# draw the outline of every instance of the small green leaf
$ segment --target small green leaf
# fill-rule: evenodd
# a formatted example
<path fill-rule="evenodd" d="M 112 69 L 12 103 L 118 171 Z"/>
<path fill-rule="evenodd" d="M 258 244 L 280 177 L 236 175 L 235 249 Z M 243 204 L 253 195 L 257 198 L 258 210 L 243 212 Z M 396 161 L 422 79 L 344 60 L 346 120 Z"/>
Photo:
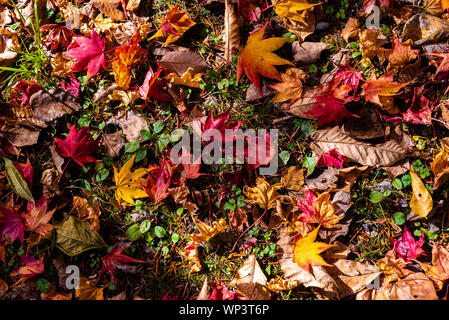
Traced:
<path fill-rule="evenodd" d="M 392 182 L 393 187 L 399 190 L 401 190 L 403 187 L 401 180 L 397 178 L 395 178 Z"/>
<path fill-rule="evenodd" d="M 160 133 L 163 129 L 164 129 L 165 125 L 163 122 L 159 121 L 155 122 L 157 123 L 154 123 L 153 128 L 153 132 L 156 134 Z"/>
<path fill-rule="evenodd" d="M 132 140 L 134 141 L 130 141 L 125 144 L 125 153 L 135 153 L 139 148 L 140 142 L 137 140 Z"/>
<path fill-rule="evenodd" d="M 381 192 L 375 190 L 371 192 L 369 198 L 370 201 L 375 204 L 381 202 L 384 196 L 383 195 Z"/>
<path fill-rule="evenodd" d="M 308 169 L 308 175 L 311 175 L 313 172 L 315 168 L 317 161 L 318 160 L 314 157 L 304 157 L 303 167 Z"/>
<path fill-rule="evenodd" d="M 154 230 L 156 235 L 159 238 L 163 238 L 164 236 L 165 238 L 166 232 L 164 228 L 160 226 L 156 226 Z"/>
<path fill-rule="evenodd" d="M 288 162 L 290 158 L 291 154 L 289 151 L 283 151 L 279 153 L 279 156 L 282 161 L 285 164 L 283 165 L 287 165 Z"/>
<path fill-rule="evenodd" d="M 140 229 L 139 229 L 142 234 L 146 232 L 150 229 L 151 225 L 151 221 L 147 220 L 145 221 L 143 221 L 140 225 Z"/>
<path fill-rule="evenodd" d="M 406 221 L 406 215 L 402 212 L 397 212 L 392 215 L 392 220 L 395 224 L 399 225 L 399 226 L 404 224 Z"/>
<path fill-rule="evenodd" d="M 178 242 L 180 238 L 180 235 L 176 233 L 173 233 L 171 236 L 171 241 L 174 243 Z"/>
<path fill-rule="evenodd" d="M 140 233 L 140 229 L 139 225 L 136 224 L 131 226 L 126 230 L 126 236 L 129 241 L 137 241 L 142 235 L 141 231 Z"/>

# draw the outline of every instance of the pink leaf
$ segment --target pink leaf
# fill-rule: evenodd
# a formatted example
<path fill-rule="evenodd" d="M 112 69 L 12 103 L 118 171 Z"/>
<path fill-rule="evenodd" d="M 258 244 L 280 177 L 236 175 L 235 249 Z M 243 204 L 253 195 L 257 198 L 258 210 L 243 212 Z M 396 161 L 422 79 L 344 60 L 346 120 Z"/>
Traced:
<path fill-rule="evenodd" d="M 345 157 L 337 152 L 335 148 L 328 151 L 320 156 L 317 161 L 317 167 L 328 166 L 340 169 L 341 168 L 343 167 L 343 164 L 345 160 Z"/>
<path fill-rule="evenodd" d="M 425 255 L 424 251 L 421 248 L 424 243 L 423 239 L 424 235 L 423 231 L 419 240 L 415 241 L 412 235 L 404 225 L 404 229 L 402 237 L 399 240 L 393 239 L 392 240 L 394 247 L 395 252 L 397 253 L 399 258 L 403 258 L 408 262 L 424 254 Z"/>

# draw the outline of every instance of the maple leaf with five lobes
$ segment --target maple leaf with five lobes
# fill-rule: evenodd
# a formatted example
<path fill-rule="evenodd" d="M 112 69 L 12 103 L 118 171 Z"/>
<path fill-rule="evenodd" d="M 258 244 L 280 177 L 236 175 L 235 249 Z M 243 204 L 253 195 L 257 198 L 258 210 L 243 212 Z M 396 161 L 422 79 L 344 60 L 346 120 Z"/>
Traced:
<path fill-rule="evenodd" d="M 131 247 L 130 246 L 119 248 L 118 249 L 116 244 L 107 255 L 102 258 L 103 265 L 99 277 L 106 271 L 110 274 L 114 282 L 118 281 L 117 280 L 117 268 L 130 263 L 144 263 L 145 261 L 133 258 L 128 256 L 123 253 L 124 249 L 125 250 Z"/>
<path fill-rule="evenodd" d="M 283 102 L 289 100 L 290 104 L 294 102 L 302 97 L 303 89 L 302 82 L 307 78 L 307 74 L 299 68 L 291 68 L 281 75 L 282 82 L 269 86 L 279 92 L 272 100 L 274 102 Z"/>
<path fill-rule="evenodd" d="M 330 192 L 324 192 L 317 197 L 310 191 L 308 190 L 304 193 L 305 203 L 299 200 L 297 204 L 303 213 L 299 218 L 300 222 L 311 223 L 316 223 L 326 228 L 333 228 L 335 224 L 339 222 L 341 218 L 336 215 L 335 209 L 333 205 L 330 200 Z"/>
<path fill-rule="evenodd" d="M 234 133 L 236 132 L 244 121 L 232 122 L 226 122 L 229 120 L 231 108 L 220 114 L 215 118 L 214 118 L 212 110 L 204 122 L 201 122 L 201 137 L 202 141 L 207 142 L 212 141 L 215 137 L 214 133 L 220 132 L 221 136 L 222 142 L 224 142 L 228 139 L 235 139 Z M 225 134 L 227 130 L 231 130 L 227 132 L 231 134 Z"/>
<path fill-rule="evenodd" d="M 386 69 L 389 70 L 393 68 L 402 67 L 418 57 L 419 50 L 411 50 L 412 40 L 410 39 L 402 43 L 401 43 L 396 36 L 393 40 L 392 47 L 391 51 L 388 51 L 387 56 L 388 61 L 389 59 L 389 64 Z"/>
<path fill-rule="evenodd" d="M 56 145 L 56 151 L 63 157 L 67 157 L 73 159 L 77 163 L 84 168 L 84 163 L 95 162 L 102 161 L 97 159 L 96 159 L 90 155 L 93 152 L 98 148 L 98 141 L 89 141 L 89 127 L 84 127 L 77 131 L 75 125 L 72 125 L 69 131 L 68 137 L 64 140 L 58 138 L 54 138 Z"/>
<path fill-rule="evenodd" d="M 346 103 L 352 101 L 356 101 L 359 99 L 356 97 L 347 97 L 347 95 L 352 89 L 349 85 L 343 85 L 342 86 L 332 91 L 326 92 L 325 94 L 314 97 L 317 102 L 313 109 L 306 113 L 319 118 L 317 125 L 319 126 L 325 124 L 332 123 L 339 124 L 343 119 L 351 117 L 358 117 L 358 116 L 348 111 L 345 106 Z"/>
<path fill-rule="evenodd" d="M 274 38 L 263 39 L 266 25 L 259 30 L 249 36 L 247 45 L 240 53 L 238 57 L 237 74 L 237 79 L 238 83 L 244 72 L 248 76 L 249 80 L 254 84 L 259 91 L 260 96 L 262 96 L 259 74 L 265 77 L 281 81 L 281 76 L 274 66 L 275 65 L 294 65 L 293 63 L 285 59 L 281 58 L 272 52 L 278 49 L 284 44 L 290 40 L 290 38 L 272 37 Z"/>
<path fill-rule="evenodd" d="M 251 187 L 245 186 L 243 190 L 244 195 L 249 199 L 245 201 L 251 204 L 260 205 L 263 209 L 267 210 L 276 207 L 276 199 L 278 195 L 277 191 L 284 186 L 280 183 L 275 184 L 271 185 L 264 179 L 259 176 L 256 180 L 256 187 Z"/>
<path fill-rule="evenodd" d="M 297 263 L 299 267 L 300 267 L 311 274 L 311 266 L 331 266 L 319 254 L 330 248 L 335 246 L 320 242 L 313 242 L 316 240 L 320 226 L 316 228 L 316 229 L 310 232 L 304 237 L 296 237 L 293 244 L 293 261 Z"/>
<path fill-rule="evenodd" d="M 140 34 L 138 31 L 132 38 L 129 43 L 129 44 L 115 49 L 115 53 L 116 57 L 112 62 L 113 69 L 115 77 L 116 84 L 125 89 L 128 89 L 131 82 L 130 72 L 132 68 L 146 61 L 148 54 L 147 50 L 146 50 L 137 45 L 140 41 Z"/>
<path fill-rule="evenodd" d="M 353 69 L 349 64 L 341 65 L 337 66 L 338 70 L 335 74 L 330 82 L 325 85 L 324 91 L 330 90 L 334 90 L 336 88 L 340 85 L 347 85 L 351 87 L 356 93 L 359 86 L 360 80 L 362 80 L 362 73 Z"/>
<path fill-rule="evenodd" d="M 70 44 L 66 53 L 67 56 L 72 59 L 77 59 L 77 61 L 73 64 L 72 69 L 73 72 L 78 72 L 87 70 L 87 75 L 85 83 L 93 76 L 97 74 L 101 68 L 106 69 L 106 64 L 105 55 L 104 55 L 106 39 L 101 39 L 99 35 L 92 29 L 91 38 L 84 36 L 75 36 L 74 41 Z"/>
<path fill-rule="evenodd" d="M 49 235 L 50 231 L 53 230 L 53 225 L 49 223 L 49 222 L 55 211 L 55 209 L 47 211 L 48 205 L 47 198 L 44 196 L 35 203 L 28 202 L 27 207 L 27 211 L 22 214 L 24 221 L 25 229 L 28 231 L 32 231 L 40 235 L 45 236 Z"/>
<path fill-rule="evenodd" d="M 405 84 L 393 81 L 393 76 L 392 71 L 377 78 L 374 72 L 371 76 L 362 86 L 365 101 L 370 102 L 380 107 L 384 110 L 392 114 L 399 113 L 399 109 L 394 105 L 394 100 L 390 97 L 397 95 L 399 91 L 409 83 L 405 83 Z"/>
<path fill-rule="evenodd" d="M 143 198 L 148 197 L 147 193 L 143 189 L 141 183 L 141 178 L 148 173 L 148 169 L 142 168 L 137 169 L 133 172 L 131 172 L 131 168 L 134 163 L 135 154 L 123 165 L 119 172 L 114 165 L 114 178 L 116 186 L 115 196 L 119 204 L 122 200 L 128 203 L 133 205 L 135 204 L 134 199 Z"/>
<path fill-rule="evenodd" d="M 405 259 L 406 263 L 414 259 L 415 259 L 421 255 L 425 255 L 425 252 L 421 248 L 424 243 L 423 238 L 424 240 L 424 232 L 422 232 L 419 240 L 416 242 L 412 235 L 405 226 L 404 228 L 402 236 L 399 240 L 393 239 L 392 240 L 394 247 L 394 249 L 397 254 L 399 258 Z"/>

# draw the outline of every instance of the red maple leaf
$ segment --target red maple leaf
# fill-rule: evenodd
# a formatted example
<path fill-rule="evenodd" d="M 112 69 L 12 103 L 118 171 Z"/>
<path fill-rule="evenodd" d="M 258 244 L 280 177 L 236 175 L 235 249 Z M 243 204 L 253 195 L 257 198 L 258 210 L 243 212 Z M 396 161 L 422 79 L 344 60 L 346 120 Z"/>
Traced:
<path fill-rule="evenodd" d="M 73 124 L 66 139 L 64 140 L 57 138 L 53 139 L 56 143 L 56 150 L 61 156 L 70 158 L 83 167 L 84 167 L 84 163 L 100 161 L 89 155 L 96 150 L 98 146 L 98 141 L 89 141 L 89 127 L 85 127 L 77 131 Z"/>
<path fill-rule="evenodd" d="M 314 215 L 315 213 L 314 203 L 317 198 L 316 195 L 309 190 L 304 191 L 304 203 L 300 200 L 297 201 L 297 205 L 301 211 L 305 214 L 306 217 L 310 217 Z"/>
<path fill-rule="evenodd" d="M 342 168 L 345 160 L 345 157 L 337 152 L 335 148 L 333 148 L 320 156 L 317 161 L 317 167 L 328 166 L 336 168 Z"/>
<path fill-rule="evenodd" d="M 224 142 L 228 139 L 234 140 L 235 138 L 233 134 L 235 133 L 244 121 L 234 122 L 227 123 L 230 117 L 231 107 L 228 110 L 220 114 L 215 118 L 214 118 L 212 110 L 204 122 L 201 123 L 201 137 L 202 141 L 207 142 L 213 141 L 216 136 L 219 135 L 221 136 L 221 141 Z M 226 130 L 230 130 L 227 135 L 225 134 Z"/>
<path fill-rule="evenodd" d="M 99 278 L 106 270 L 110 274 L 113 281 L 117 281 L 117 268 L 122 267 L 130 263 L 144 263 L 145 261 L 133 258 L 123 254 L 123 251 L 131 247 L 130 246 L 119 248 L 118 249 L 116 244 L 107 255 L 102 258 L 103 265 L 100 273 Z"/>
<path fill-rule="evenodd" d="M 192 154 L 191 154 L 184 145 L 181 149 L 181 154 L 176 155 L 170 153 L 170 162 L 173 164 L 178 164 L 172 176 L 172 182 L 177 185 L 181 185 L 188 179 L 195 179 L 205 174 L 199 172 L 201 165 L 201 155 L 198 159 L 194 159 Z"/>
<path fill-rule="evenodd" d="M 338 70 L 333 77 L 329 84 L 325 85 L 330 87 L 330 90 L 334 90 L 337 86 L 342 85 L 347 85 L 351 87 L 356 93 L 359 86 L 360 80 L 362 80 L 362 73 L 353 69 L 349 64 L 345 65 L 339 65 Z"/>
<path fill-rule="evenodd" d="M 25 163 L 21 163 L 15 162 L 13 161 L 14 166 L 17 168 L 22 175 L 25 180 L 28 184 L 31 189 L 33 185 L 33 183 L 34 169 L 30 162 L 29 158 L 27 158 L 27 162 Z"/>
<path fill-rule="evenodd" d="M 55 211 L 55 209 L 48 211 L 48 202 L 46 197 L 44 196 L 35 203 L 29 201 L 27 205 L 27 211 L 22 214 L 24 221 L 24 226 L 27 231 L 33 231 L 39 234 L 45 234 L 51 231 L 54 227 L 49 222 Z"/>
<path fill-rule="evenodd" d="M 253 168 L 257 168 L 263 165 L 268 165 L 274 156 L 275 154 L 275 147 L 271 140 L 271 135 L 266 131 L 265 134 L 261 136 L 257 135 L 250 135 L 246 137 L 246 145 L 244 150 L 244 154 L 247 161 L 248 167 Z M 239 149 L 236 153 L 238 154 Z"/>
<path fill-rule="evenodd" d="M 411 233 L 410 233 L 405 226 L 402 236 L 399 240 L 391 239 L 393 243 L 395 252 L 397 253 L 399 258 L 403 258 L 407 262 L 412 261 L 410 260 L 415 259 L 421 255 L 425 255 L 425 252 L 421 248 L 424 243 L 423 238 L 424 240 L 424 233 L 422 232 L 419 240 L 415 241 Z"/>
<path fill-rule="evenodd" d="M 35 82 L 23 80 L 19 80 L 16 84 L 13 89 L 20 91 L 22 94 L 21 104 L 24 105 L 29 105 L 29 101 L 32 95 L 37 92 L 41 90 L 42 90 L 42 88 L 40 84 Z"/>
<path fill-rule="evenodd" d="M 35 276 L 44 272 L 44 264 L 43 262 L 44 256 L 42 256 L 41 260 L 39 260 L 29 255 L 22 255 L 20 258 L 24 266 L 19 267 L 12 271 L 10 275 L 13 277 L 18 275 L 20 279 L 24 279 L 31 278 Z"/>
<path fill-rule="evenodd" d="M 353 89 L 347 85 L 342 85 L 342 86 L 332 91 L 329 91 L 322 95 L 315 97 L 317 103 L 310 112 L 306 113 L 319 118 L 317 125 L 327 124 L 332 122 L 336 124 L 340 123 L 344 119 L 350 117 L 359 117 L 349 112 L 345 107 L 345 103 L 358 100 L 358 97 L 348 97 L 347 94 Z"/>
<path fill-rule="evenodd" d="M 172 168 L 168 160 L 163 159 L 161 164 L 158 166 L 153 165 L 149 167 L 149 172 L 144 187 L 143 185 L 145 191 L 153 202 L 158 203 L 165 199 L 170 193 L 168 190 L 171 182 Z"/>
<path fill-rule="evenodd" d="M 14 209 L 0 208 L 0 241 L 8 243 L 13 243 L 16 239 L 20 239 L 23 244 L 24 238 L 24 231 L 25 227 L 23 222 L 23 218 Z"/>
<path fill-rule="evenodd" d="M 66 49 L 70 44 L 72 40 L 73 35 L 73 31 L 64 26 L 56 24 L 46 24 L 41 27 L 41 30 L 49 32 L 42 39 L 42 43 L 53 51 L 60 49 Z"/>
<path fill-rule="evenodd" d="M 142 99 L 146 101 L 151 97 L 163 101 L 170 101 L 174 99 L 170 98 L 164 89 L 163 91 L 163 87 L 167 82 L 163 80 L 157 80 L 162 70 L 159 65 L 156 74 L 150 66 L 143 83 L 138 89 L 138 91 Z"/>
<path fill-rule="evenodd" d="M 100 68 L 106 69 L 106 62 L 104 53 L 105 47 L 106 39 L 101 39 L 99 35 L 92 29 L 91 38 L 80 36 L 74 37 L 74 41 L 69 46 L 66 55 L 70 58 L 79 60 L 73 64 L 72 69 L 73 72 L 78 72 L 87 70 L 87 76 L 85 82 L 86 82 L 93 76 L 99 72 Z"/>
<path fill-rule="evenodd" d="M 75 97 L 79 97 L 80 88 L 81 84 L 76 78 L 72 77 L 70 79 L 70 83 L 68 84 L 64 83 L 66 82 L 61 81 L 60 84 L 63 89 L 69 92 L 75 96 Z"/>
<path fill-rule="evenodd" d="M 262 9 L 260 5 L 260 1 L 256 0 L 238 0 L 238 14 L 241 15 L 248 20 L 252 22 L 258 21 L 260 18 L 262 11 Z"/>
<path fill-rule="evenodd" d="M 241 296 L 239 293 L 228 288 L 227 287 L 224 283 L 220 281 L 219 285 L 212 282 L 207 283 L 212 287 L 213 287 L 213 291 L 211 295 L 209 296 L 209 300 L 249 300 L 248 297 Z"/>

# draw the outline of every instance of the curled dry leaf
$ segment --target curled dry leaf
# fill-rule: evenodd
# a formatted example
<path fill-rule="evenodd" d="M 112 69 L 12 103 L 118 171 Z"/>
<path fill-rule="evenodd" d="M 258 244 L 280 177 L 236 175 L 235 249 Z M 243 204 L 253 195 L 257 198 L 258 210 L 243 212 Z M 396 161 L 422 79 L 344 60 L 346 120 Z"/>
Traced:
<path fill-rule="evenodd" d="M 239 270 L 229 285 L 234 286 L 240 291 L 252 300 L 269 300 L 271 296 L 268 290 L 267 283 L 267 279 L 261 268 L 257 260 L 255 255 L 250 255 Z"/>
<path fill-rule="evenodd" d="M 99 232 L 100 224 L 99 217 L 101 213 L 100 209 L 97 203 L 93 202 L 94 200 L 90 203 L 87 199 L 77 196 L 73 196 L 73 209 L 78 217 L 83 220 L 85 220 L 89 222 L 91 226 L 91 230 L 95 230 L 95 231 Z"/>
<path fill-rule="evenodd" d="M 199 243 L 200 242 L 207 241 L 213 237 L 227 228 L 227 225 L 225 220 L 224 219 L 220 219 L 217 221 L 213 221 L 211 225 L 206 224 L 208 223 L 203 222 L 199 219 L 193 218 L 194 222 L 196 225 L 200 233 L 198 234 L 190 234 L 191 239 L 195 242 Z"/>
<path fill-rule="evenodd" d="M 388 140 L 385 142 L 374 145 L 369 143 L 356 140 L 344 133 L 337 127 L 333 127 L 329 129 L 317 130 L 311 134 L 312 142 L 311 147 L 314 152 L 318 154 L 321 154 L 335 148 L 338 152 L 349 160 L 365 165 L 372 166 L 390 166 L 407 157 L 408 151 L 395 141 L 393 140 Z"/>
<path fill-rule="evenodd" d="M 10 63 L 12 59 L 14 59 L 17 55 L 17 51 L 20 51 L 20 45 L 16 33 L 11 30 L 7 28 L 0 28 L 0 65 L 4 66 Z"/>
<path fill-rule="evenodd" d="M 296 62 L 300 62 L 306 64 L 310 64 L 315 62 L 320 59 L 321 53 L 326 50 L 329 44 L 321 42 L 303 42 L 295 41 L 292 45 L 292 49 L 293 57 Z"/>
<path fill-rule="evenodd" d="M 56 88 L 52 88 L 47 92 L 42 90 L 33 94 L 30 99 L 30 104 L 33 110 L 33 113 L 36 118 L 46 123 L 50 122 L 63 116 L 67 114 L 71 114 L 79 110 L 81 106 L 77 100 L 77 98 L 70 93 L 62 89 Z"/>
<path fill-rule="evenodd" d="M 180 252 L 181 256 L 188 261 L 192 263 L 193 263 L 191 267 L 191 272 L 197 272 L 201 271 L 202 268 L 201 263 L 198 256 L 198 243 L 194 241 L 188 241 L 183 251 Z"/>

